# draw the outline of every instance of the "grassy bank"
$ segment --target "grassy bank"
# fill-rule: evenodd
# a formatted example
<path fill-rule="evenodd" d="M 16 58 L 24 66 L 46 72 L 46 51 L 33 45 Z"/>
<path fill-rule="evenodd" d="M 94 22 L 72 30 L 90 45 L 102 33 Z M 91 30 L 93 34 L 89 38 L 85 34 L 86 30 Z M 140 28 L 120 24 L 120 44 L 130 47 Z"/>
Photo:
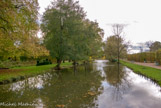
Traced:
<path fill-rule="evenodd" d="M 49 70 L 55 66 L 56 66 L 56 64 L 52 64 L 50 65 L 34 66 L 21 67 L 17 67 L 9 69 L 4 69 L 0 70 L 0 84 L 4 84 L 17 81 L 20 80 L 33 76 L 44 73 L 45 72 Z M 66 63 L 62 63 L 61 66 L 62 67 L 71 67 L 72 65 L 72 61 L 71 63 L 67 62 Z"/>
<path fill-rule="evenodd" d="M 124 61 L 121 61 L 122 64 L 128 67 L 133 70 L 133 71 L 137 73 L 145 76 L 151 79 L 157 83 L 161 86 L 161 70 L 160 69 L 156 69 L 151 67 L 143 66 L 139 65 Z"/>

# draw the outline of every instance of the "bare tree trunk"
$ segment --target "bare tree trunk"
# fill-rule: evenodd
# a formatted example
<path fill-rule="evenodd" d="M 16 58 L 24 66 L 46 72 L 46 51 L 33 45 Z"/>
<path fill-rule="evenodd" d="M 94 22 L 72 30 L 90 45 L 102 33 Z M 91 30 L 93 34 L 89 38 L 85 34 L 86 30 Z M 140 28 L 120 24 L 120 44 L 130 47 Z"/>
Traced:
<path fill-rule="evenodd" d="M 76 65 L 76 61 L 74 59 L 73 64 L 75 67 Z"/>
<path fill-rule="evenodd" d="M 73 63 L 74 67 L 74 75 L 76 75 L 76 61 L 74 59 Z"/>
<path fill-rule="evenodd" d="M 58 58 L 57 61 L 56 70 L 61 70 L 60 66 L 61 62 L 60 58 L 59 60 Z"/>
<path fill-rule="evenodd" d="M 124 26 L 126 25 L 120 24 L 114 24 L 112 25 L 113 29 L 113 32 L 116 37 L 117 35 L 118 40 L 117 45 L 117 61 L 119 65 L 120 59 L 120 55 L 121 51 L 120 50 L 120 40 L 121 42 L 120 38 L 121 40 L 121 35 L 123 32 Z"/>
<path fill-rule="evenodd" d="M 119 43 L 120 45 L 119 40 L 120 42 L 119 37 L 120 36 L 116 36 L 118 37 L 118 47 L 117 45 L 118 49 L 118 53 L 117 51 L 118 55 L 118 61 L 117 61 L 119 65 L 120 59 L 119 61 L 120 57 L 120 53 L 119 48 L 120 48 Z"/>

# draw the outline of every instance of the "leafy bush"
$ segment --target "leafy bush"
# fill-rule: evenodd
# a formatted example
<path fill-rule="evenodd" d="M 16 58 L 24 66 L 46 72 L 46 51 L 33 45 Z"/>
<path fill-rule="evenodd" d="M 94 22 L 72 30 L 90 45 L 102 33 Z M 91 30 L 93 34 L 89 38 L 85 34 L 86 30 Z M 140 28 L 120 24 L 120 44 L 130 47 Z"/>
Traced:
<path fill-rule="evenodd" d="M 0 68 L 5 68 L 7 67 L 3 64 L 4 63 L 0 61 Z"/>
<path fill-rule="evenodd" d="M 37 62 L 36 66 L 45 65 L 52 64 L 51 60 L 45 59 L 47 60 L 37 60 Z"/>

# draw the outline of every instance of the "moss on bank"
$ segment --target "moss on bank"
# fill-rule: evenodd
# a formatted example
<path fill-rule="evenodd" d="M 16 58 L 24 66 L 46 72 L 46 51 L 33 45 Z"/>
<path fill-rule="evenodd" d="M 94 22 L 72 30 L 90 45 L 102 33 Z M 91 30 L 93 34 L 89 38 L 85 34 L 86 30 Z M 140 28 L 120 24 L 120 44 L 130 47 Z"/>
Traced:
<path fill-rule="evenodd" d="M 52 64 L 50 65 L 34 66 L 21 67 L 17 67 L 9 69 L 4 69 L 0 70 L 0 84 L 6 84 L 12 82 L 16 82 L 16 81 L 24 79 L 30 77 L 40 74 L 45 73 L 45 72 L 50 70 L 52 68 L 56 66 L 56 64 Z M 73 66 L 72 65 L 72 63 L 66 62 L 67 63 L 63 63 L 62 62 L 61 67 L 65 67 L 65 68 Z"/>
<path fill-rule="evenodd" d="M 156 69 L 151 67 L 143 66 L 128 62 L 124 61 L 121 61 L 121 65 L 122 64 L 133 70 L 133 71 L 137 73 L 145 76 L 149 78 L 157 83 L 161 86 L 161 70 L 160 69 Z"/>

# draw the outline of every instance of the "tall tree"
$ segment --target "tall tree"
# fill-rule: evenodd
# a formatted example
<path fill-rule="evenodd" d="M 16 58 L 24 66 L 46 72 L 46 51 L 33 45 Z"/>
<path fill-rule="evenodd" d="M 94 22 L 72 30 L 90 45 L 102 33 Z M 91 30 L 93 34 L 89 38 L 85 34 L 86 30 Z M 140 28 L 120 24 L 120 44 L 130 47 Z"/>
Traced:
<path fill-rule="evenodd" d="M 158 50 L 161 49 L 161 42 L 157 41 L 156 41 L 152 43 L 150 47 L 150 51 L 154 51 L 153 52 Z"/>
<path fill-rule="evenodd" d="M 97 22 L 93 22 L 86 19 L 85 18 L 86 15 L 81 6 L 80 6 L 78 1 L 70 0 L 58 0 L 54 2 L 53 1 L 51 6 L 47 8 L 47 9 L 43 16 L 42 21 L 42 26 L 41 24 L 42 31 L 44 35 L 44 41 L 48 50 L 49 50 L 52 57 L 56 58 L 57 60 L 57 69 L 60 69 L 60 65 L 62 60 L 67 59 L 73 60 L 74 64 L 76 64 L 76 61 L 81 60 L 87 60 L 89 56 L 93 55 L 100 50 L 103 33 L 103 30 L 99 27 Z"/>
<path fill-rule="evenodd" d="M 145 45 L 150 49 L 150 48 L 153 43 L 153 41 L 148 41 L 144 43 L 146 44 Z"/>
<path fill-rule="evenodd" d="M 70 57 L 71 58 L 74 60 L 77 53 L 76 48 L 77 50 L 78 49 L 80 42 L 78 45 L 77 40 L 79 40 L 81 36 L 81 34 L 82 22 L 85 16 L 85 14 L 83 10 L 84 9 L 80 7 L 77 1 L 75 2 L 72 0 L 58 0 L 51 3 L 53 4 L 49 7 L 47 9 L 43 16 L 42 21 L 42 26 L 41 24 L 42 31 L 44 34 L 44 41 L 48 50 L 50 51 L 51 56 L 56 58 L 57 60 L 57 69 L 60 69 L 60 65 L 62 60 Z M 72 54 L 75 54 L 75 56 L 72 56 Z"/>
<path fill-rule="evenodd" d="M 107 41 L 105 45 L 105 52 L 106 58 L 110 61 L 115 61 L 113 60 L 118 59 L 118 41 L 118 37 L 116 36 L 111 36 L 107 38 Z M 122 51 L 120 51 L 119 57 L 122 58 L 124 58 L 127 52 L 126 47 L 127 45 L 123 43 L 123 39 L 121 38 L 119 39 L 120 43 L 119 41 L 120 45 L 119 44 L 120 48 L 119 49 L 122 49 Z"/>
<path fill-rule="evenodd" d="M 90 21 L 87 19 L 83 21 L 83 25 L 79 25 L 79 31 L 78 28 L 75 32 L 76 34 L 71 37 L 71 41 L 72 47 L 71 46 L 72 51 L 70 51 L 71 53 L 70 58 L 75 61 L 80 60 L 88 60 L 90 56 L 91 57 L 96 57 L 102 50 L 102 39 L 104 34 L 103 30 L 99 27 L 97 22 Z"/>
<path fill-rule="evenodd" d="M 123 32 L 125 25 L 123 24 L 113 24 L 112 26 L 113 30 L 113 34 L 117 37 L 117 59 L 119 64 L 120 60 L 119 62 L 120 58 L 120 54 L 121 54 L 124 49 L 125 51 L 125 49 L 127 46 L 128 45 L 123 42 L 125 42 L 123 38 L 122 39 Z"/>
<path fill-rule="evenodd" d="M 114 35 L 110 37 L 107 38 L 107 42 L 105 46 L 105 53 L 107 58 L 111 61 L 112 61 L 112 60 L 117 58 L 118 63 L 119 63 L 120 57 L 121 57 L 127 53 L 127 47 L 128 45 L 125 41 L 122 36 L 123 34 L 123 30 L 125 26 L 126 25 L 120 24 L 113 24 L 112 26 L 112 30 L 114 31 L 112 31 Z"/>
<path fill-rule="evenodd" d="M 102 46 L 103 44 L 102 39 L 104 35 L 104 33 L 103 29 L 101 29 L 96 21 L 95 22 L 87 20 L 84 22 L 86 23 L 84 29 L 85 27 L 85 32 L 84 32 L 86 37 L 86 41 L 85 41 L 87 45 L 88 46 L 86 51 L 86 55 L 93 57 L 97 57 L 102 50 L 103 50 Z"/>

